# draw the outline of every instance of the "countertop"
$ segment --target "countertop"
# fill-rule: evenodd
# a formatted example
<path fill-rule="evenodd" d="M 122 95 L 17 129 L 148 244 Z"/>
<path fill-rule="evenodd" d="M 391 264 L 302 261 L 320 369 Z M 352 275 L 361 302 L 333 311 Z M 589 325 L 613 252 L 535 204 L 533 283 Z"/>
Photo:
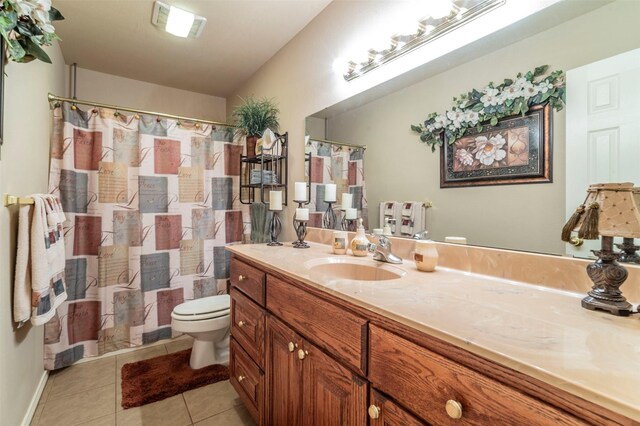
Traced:
<path fill-rule="evenodd" d="M 583 309 L 579 303 L 585 295 L 440 267 L 431 273 L 417 271 L 412 261 L 404 260 L 403 265 L 391 265 L 405 270 L 406 275 L 398 279 L 382 281 L 362 281 L 321 278 L 309 270 L 304 263 L 315 259 L 330 257 L 361 259 L 350 256 L 335 256 L 328 245 L 310 243 L 310 249 L 295 249 L 289 244 L 277 247 L 255 244 L 228 246 L 228 250 L 255 263 L 289 275 L 311 286 L 518 371 L 640 422 L 640 319 L 637 315 L 625 318 Z M 389 265 L 373 261 L 370 254 L 366 259 L 373 265 Z"/>

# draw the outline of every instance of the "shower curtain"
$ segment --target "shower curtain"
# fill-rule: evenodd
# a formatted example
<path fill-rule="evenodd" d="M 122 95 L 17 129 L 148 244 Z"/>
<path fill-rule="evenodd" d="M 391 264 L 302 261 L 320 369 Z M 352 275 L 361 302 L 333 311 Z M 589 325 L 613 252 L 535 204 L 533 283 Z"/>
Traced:
<path fill-rule="evenodd" d="M 340 205 L 342 193 L 353 193 L 353 207 L 358 210 L 358 216 L 363 218 L 364 227 L 368 229 L 368 212 L 365 187 L 364 170 L 364 148 L 346 147 L 319 141 L 310 140 L 306 146 L 306 154 L 311 154 L 310 161 L 310 180 L 311 186 L 309 226 L 322 228 L 322 216 L 329 205 L 324 201 L 325 195 L 325 183 L 336 183 L 337 204 Z M 334 228 L 340 229 L 340 222 Z M 338 222 L 341 220 L 338 214 Z"/>
<path fill-rule="evenodd" d="M 237 198 L 243 140 L 233 140 L 233 128 L 172 120 L 147 115 L 125 114 L 110 109 L 90 108 L 85 111 L 66 102 L 54 107 L 49 190 L 61 199 L 67 219 L 64 235 L 67 250 L 65 271 L 68 299 L 57 311 L 57 315 L 45 325 L 45 368 L 51 370 L 67 366 L 82 358 L 145 344 L 172 337 L 171 314 L 173 307 L 187 300 L 226 293 L 229 273 L 229 255 L 225 250 L 226 245 L 241 242 L 250 225 L 249 211 Z"/>

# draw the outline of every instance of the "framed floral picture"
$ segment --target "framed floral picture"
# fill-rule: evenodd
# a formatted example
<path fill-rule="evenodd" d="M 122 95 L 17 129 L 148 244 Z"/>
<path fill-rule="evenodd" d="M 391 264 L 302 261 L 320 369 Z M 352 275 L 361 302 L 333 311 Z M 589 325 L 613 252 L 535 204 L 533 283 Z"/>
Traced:
<path fill-rule="evenodd" d="M 471 130 L 451 144 L 445 139 L 441 151 L 441 188 L 490 185 L 538 183 L 552 183 L 552 144 L 551 135 L 552 127 L 550 106 L 547 104 L 530 108 L 526 114 L 507 117 L 499 120 L 496 125 L 483 125 L 481 131 Z"/>

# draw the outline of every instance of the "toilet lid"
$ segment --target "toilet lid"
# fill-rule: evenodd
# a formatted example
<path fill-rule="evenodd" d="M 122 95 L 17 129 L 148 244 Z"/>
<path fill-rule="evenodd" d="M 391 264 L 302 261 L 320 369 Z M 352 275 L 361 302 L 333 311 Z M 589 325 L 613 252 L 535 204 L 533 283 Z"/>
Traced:
<path fill-rule="evenodd" d="M 212 296 L 188 301 L 176 306 L 173 311 L 175 314 L 184 316 L 195 315 L 199 315 L 218 312 L 220 311 L 229 310 L 230 306 L 230 295 L 219 295 L 217 296 Z"/>

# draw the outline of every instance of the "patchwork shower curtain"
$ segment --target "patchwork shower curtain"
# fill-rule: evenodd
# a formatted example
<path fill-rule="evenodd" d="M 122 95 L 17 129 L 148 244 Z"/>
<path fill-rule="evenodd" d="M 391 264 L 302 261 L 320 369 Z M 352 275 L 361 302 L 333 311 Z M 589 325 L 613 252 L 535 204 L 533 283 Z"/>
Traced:
<path fill-rule="evenodd" d="M 110 109 L 94 108 L 84 111 L 67 103 L 54 107 L 49 191 L 61 199 L 67 219 L 64 234 L 67 250 L 65 271 L 68 299 L 57 311 L 57 315 L 45 325 L 45 369 L 57 369 L 71 364 L 79 359 L 172 337 L 171 314 L 173 307 L 186 300 L 225 293 L 229 271 L 229 256 L 224 246 L 241 241 L 250 224 L 249 210 L 237 200 L 243 142 L 233 139 L 233 128 L 181 122 L 145 115 L 126 115 Z"/>
<path fill-rule="evenodd" d="M 325 183 L 336 183 L 337 204 L 340 205 L 342 193 L 353 193 L 353 207 L 358 210 L 358 217 L 362 217 L 365 228 L 368 228 L 368 211 L 365 187 L 364 168 L 364 148 L 360 148 L 341 146 L 326 142 L 310 140 L 306 145 L 306 154 L 311 154 L 310 163 L 310 178 L 311 186 L 309 226 L 322 227 L 322 217 L 328 206 L 324 200 L 325 196 Z M 336 211 L 338 218 L 336 229 L 340 229 L 340 214 Z"/>

